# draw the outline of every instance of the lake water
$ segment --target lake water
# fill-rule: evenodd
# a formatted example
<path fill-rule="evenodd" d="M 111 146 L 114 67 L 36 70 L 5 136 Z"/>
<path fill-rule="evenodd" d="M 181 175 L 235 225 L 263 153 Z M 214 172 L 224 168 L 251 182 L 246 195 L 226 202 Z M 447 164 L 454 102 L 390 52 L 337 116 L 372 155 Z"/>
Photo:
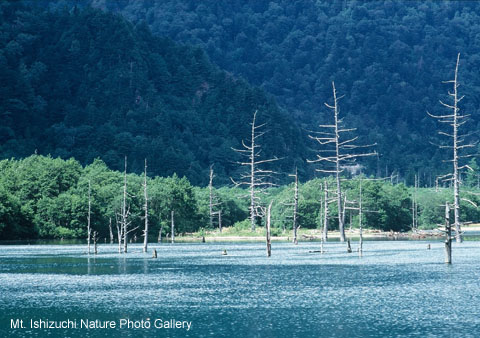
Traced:
<path fill-rule="evenodd" d="M 84 245 L 0 245 L 0 337 L 104 337 L 108 336 L 127 337 L 410 337 L 480 337 L 480 241 L 468 241 L 453 245 L 453 266 L 445 265 L 443 243 L 439 241 L 366 241 L 362 259 L 356 253 L 346 254 L 345 244 L 331 241 L 325 245 L 326 254 L 308 252 L 319 249 L 319 242 L 303 242 L 296 246 L 289 243 L 272 243 L 272 257 L 266 258 L 264 243 L 166 244 L 150 245 L 150 253 L 144 255 L 140 244 L 131 245 L 129 254 L 118 254 L 116 245 L 100 245 L 98 256 L 86 255 Z M 76 322 L 77 328 L 62 329 L 30 328 L 31 321 L 46 320 Z M 108 329 L 88 329 L 79 327 L 82 319 L 113 321 L 117 327 Z M 149 323 L 151 328 L 138 329 L 119 326 L 121 319 Z M 179 321 L 184 328 L 154 328 L 172 320 Z M 11 329 L 12 320 L 23 320 L 25 328 Z M 158 259 L 150 258 L 153 247 L 158 251 Z M 227 250 L 228 256 L 221 256 L 223 249 Z M 427 250 L 427 243 L 431 243 L 431 250 Z"/>

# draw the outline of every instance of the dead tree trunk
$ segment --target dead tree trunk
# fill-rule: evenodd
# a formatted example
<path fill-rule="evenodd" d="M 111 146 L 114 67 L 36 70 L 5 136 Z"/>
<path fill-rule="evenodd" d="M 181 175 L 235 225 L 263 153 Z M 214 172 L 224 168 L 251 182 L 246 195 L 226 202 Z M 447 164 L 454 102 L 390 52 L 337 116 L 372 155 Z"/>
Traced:
<path fill-rule="evenodd" d="M 418 229 L 417 210 L 417 187 L 418 183 L 417 179 L 417 175 L 415 175 L 414 190 L 412 201 L 412 229 L 414 233 L 416 233 Z"/>
<path fill-rule="evenodd" d="M 266 233 L 266 239 L 267 253 L 267 257 L 270 257 L 271 255 L 271 209 L 273 201 L 269 204 L 267 211 Z"/>
<path fill-rule="evenodd" d="M 345 211 L 342 202 L 341 175 L 343 171 L 343 166 L 353 162 L 360 157 L 371 156 L 376 155 L 376 152 L 366 153 L 355 153 L 356 149 L 369 147 L 375 145 L 355 145 L 354 143 L 359 137 L 355 137 L 344 140 L 344 133 L 355 131 L 356 128 L 347 129 L 342 126 L 342 119 L 339 118 L 339 113 L 338 100 L 342 97 L 337 97 L 334 81 L 332 82 L 333 94 L 333 106 L 325 103 L 326 107 L 332 110 L 334 118 L 333 125 L 320 125 L 320 127 L 328 129 L 328 132 L 319 132 L 320 136 L 309 136 L 314 140 L 318 141 L 321 146 L 327 147 L 327 149 L 322 149 L 321 155 L 317 155 L 317 159 L 308 162 L 312 163 L 319 162 L 327 163 L 334 166 L 326 170 L 320 169 L 316 170 L 328 174 L 334 174 L 336 181 L 336 195 L 338 211 L 338 218 L 340 235 L 340 239 L 343 243 L 346 239 L 345 234 L 344 223 Z M 322 154 L 329 151 L 330 155 L 324 155 Z"/>
<path fill-rule="evenodd" d="M 448 180 L 453 181 L 454 209 L 454 221 L 456 242 L 462 242 L 462 236 L 460 220 L 460 199 L 459 194 L 460 174 L 460 170 L 465 168 L 472 170 L 468 165 L 460 166 L 459 159 L 469 157 L 472 155 L 467 155 L 459 156 L 459 150 L 466 148 L 471 148 L 476 145 L 472 143 L 468 144 L 464 144 L 466 135 L 459 135 L 459 127 L 467 122 L 466 120 L 469 115 L 463 115 L 459 113 L 460 110 L 458 106 L 459 103 L 465 96 L 458 97 L 458 90 L 459 85 L 458 80 L 458 71 L 460 56 L 458 52 L 454 76 L 454 80 L 444 81 L 444 83 L 453 83 L 453 92 L 448 91 L 448 95 L 452 97 L 454 103 L 450 104 L 447 104 L 441 101 L 440 102 L 445 108 L 453 110 L 451 114 L 441 115 L 433 115 L 427 112 L 427 114 L 443 123 L 449 124 L 452 128 L 451 134 L 442 131 L 438 132 L 441 135 L 451 138 L 452 144 L 448 146 L 440 145 L 440 148 L 452 149 L 453 153 L 452 164 L 453 162 L 453 172 L 442 177 L 443 179 L 448 178 Z"/>
<path fill-rule="evenodd" d="M 174 210 L 172 210 L 171 213 L 171 242 L 173 245 L 175 238 L 175 232 L 174 227 L 175 229 L 174 218 Z"/>
<path fill-rule="evenodd" d="M 164 224 L 162 224 L 159 231 L 158 238 L 158 243 L 161 243 L 162 239 L 163 225 Z"/>
<path fill-rule="evenodd" d="M 148 248 L 148 233 L 149 229 L 148 216 L 148 202 L 147 181 L 147 161 L 145 158 L 144 185 L 143 183 L 144 189 L 144 202 L 145 200 L 144 207 L 144 219 L 145 223 L 144 228 L 144 237 L 143 252 L 147 252 Z"/>
<path fill-rule="evenodd" d="M 323 241 L 327 241 L 328 237 L 328 231 L 329 211 L 328 202 L 329 198 L 328 191 L 328 184 L 326 179 L 324 182 L 324 205 L 323 224 L 323 228 L 322 237 Z"/>
<path fill-rule="evenodd" d="M 211 164 L 210 168 L 209 183 L 209 210 L 210 224 L 210 228 L 213 229 L 213 219 L 214 215 L 213 210 L 213 180 L 214 176 L 213 171 L 213 167 Z"/>
<path fill-rule="evenodd" d="M 128 238 L 129 233 L 138 229 L 138 226 L 133 229 L 129 229 L 129 226 L 131 223 L 128 218 L 130 214 L 130 209 L 127 205 L 127 194 L 128 196 L 127 189 L 127 158 L 125 155 L 124 183 L 123 190 L 123 200 L 121 208 L 121 212 L 120 216 L 123 239 L 123 252 L 127 254 Z"/>
<path fill-rule="evenodd" d="M 97 247 L 98 236 L 98 233 L 99 232 L 95 231 L 93 233 L 94 250 L 94 252 L 95 256 L 98 252 Z"/>
<path fill-rule="evenodd" d="M 249 190 L 250 204 L 249 208 L 250 214 L 251 227 L 252 231 L 255 231 L 256 220 L 258 216 L 263 216 L 259 214 L 260 206 L 260 199 L 258 195 L 261 193 L 265 193 L 265 188 L 274 185 L 266 180 L 274 173 L 272 170 L 265 170 L 260 168 L 260 165 L 278 160 L 277 156 L 271 159 L 260 160 L 261 147 L 257 141 L 257 140 L 266 133 L 257 131 L 266 124 L 256 125 L 256 119 L 257 111 L 255 111 L 251 125 L 251 137 L 247 145 L 243 140 L 242 143 L 243 149 L 239 149 L 231 148 L 236 152 L 248 158 L 247 160 L 242 162 L 237 162 L 239 165 L 248 167 L 248 173 L 243 174 L 240 181 L 236 182 L 232 178 L 232 182 L 237 186 L 248 186 Z"/>
<path fill-rule="evenodd" d="M 221 215 L 222 213 L 220 209 L 218 212 L 218 216 L 219 230 L 220 234 L 222 231 L 222 220 Z"/>
<path fill-rule="evenodd" d="M 210 166 L 209 185 L 208 184 L 209 192 L 209 208 L 210 228 L 213 229 L 214 227 L 214 218 L 217 214 L 218 216 L 219 228 L 219 232 L 223 231 L 222 230 L 221 223 L 221 210 L 215 211 L 216 207 L 220 205 L 221 204 L 219 201 L 218 197 L 215 193 L 213 185 L 213 180 L 215 176 L 214 173 L 213 169 L 213 165 Z"/>
<path fill-rule="evenodd" d="M 450 207 L 448 203 L 448 201 L 445 206 L 445 235 L 446 233 L 445 242 L 445 263 L 448 264 L 452 264 L 452 239 L 451 232 L 450 217 L 449 215 L 450 211 Z"/>
<path fill-rule="evenodd" d="M 90 254 L 90 249 L 91 233 L 92 229 L 91 228 L 91 183 L 89 179 L 88 184 L 88 207 L 87 226 L 87 238 L 88 254 Z"/>
<path fill-rule="evenodd" d="M 109 221 L 109 228 L 110 240 L 110 244 L 113 244 L 114 242 L 114 236 L 112 226 L 112 220 L 110 216 Z"/>
<path fill-rule="evenodd" d="M 122 216 L 123 240 L 123 252 L 127 254 L 128 232 L 128 215 L 126 199 L 127 199 L 127 156 L 125 156 L 124 180 L 123 198 L 122 209 L 122 213 L 121 218 Z"/>
<path fill-rule="evenodd" d="M 297 235 L 298 223 L 297 217 L 298 209 L 298 172 L 296 167 L 295 176 L 294 174 L 295 179 L 294 192 L 294 199 L 293 220 L 293 242 L 296 246 L 298 243 Z"/>
<path fill-rule="evenodd" d="M 122 252 L 122 248 L 123 232 L 123 226 L 120 220 L 117 219 L 116 222 L 117 233 L 118 241 L 118 250 L 120 254 Z"/>
<path fill-rule="evenodd" d="M 362 223 L 363 211 L 362 206 L 363 208 L 362 201 L 362 180 L 360 180 L 359 187 L 359 255 L 362 256 L 363 254 L 363 232 Z"/>

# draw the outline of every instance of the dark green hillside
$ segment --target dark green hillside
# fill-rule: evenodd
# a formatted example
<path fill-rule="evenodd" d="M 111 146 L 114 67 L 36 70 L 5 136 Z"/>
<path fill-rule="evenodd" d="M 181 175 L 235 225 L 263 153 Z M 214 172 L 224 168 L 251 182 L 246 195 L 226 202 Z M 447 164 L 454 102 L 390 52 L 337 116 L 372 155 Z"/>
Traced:
<path fill-rule="evenodd" d="M 433 183 L 436 173 L 445 172 L 445 165 L 442 161 L 447 154 L 439 151 L 428 142 L 435 136 L 436 124 L 425 114 L 426 110 L 437 113 L 444 112 L 437 100 L 444 99 L 448 88 L 440 81 L 452 79 L 457 53 L 462 53 L 460 68 L 460 92 L 466 96 L 461 105 L 462 110 L 472 114 L 473 123 L 465 126 L 465 130 L 478 132 L 480 93 L 480 83 L 478 76 L 480 65 L 480 1 L 292 1 L 288 0 L 268 1 L 210 1 L 178 0 L 152 1 L 128 0 L 121 1 L 95 0 L 92 4 L 103 9 L 120 13 L 133 22 L 145 21 L 155 34 L 163 35 L 204 48 L 213 62 L 273 94 L 309 128 L 313 128 L 318 118 L 324 119 L 325 110 L 323 104 L 331 98 L 331 81 L 335 80 L 340 93 L 347 95 L 341 102 L 341 108 L 351 125 L 356 125 L 369 142 L 377 142 L 380 155 L 378 170 L 382 175 L 397 171 L 412 184 L 414 171 L 420 171 L 421 185 Z M 372 160 L 369 172 L 377 172 L 377 164 Z"/>
<path fill-rule="evenodd" d="M 67 8 L 45 13 L 29 2 L 1 2 L 0 10 L 0 158 L 25 157 L 35 152 L 65 158 L 73 157 L 85 165 L 99 156 L 112 169 L 122 169 L 124 155 L 128 156 L 130 171 L 142 172 L 144 157 L 149 159 L 149 173 L 157 175 L 186 175 L 193 184 L 203 184 L 207 181 L 209 164 L 215 163 L 218 184 L 229 182 L 228 176 L 236 176 L 232 147 L 239 146 L 241 139 L 249 136 L 249 122 L 257 108 L 261 122 L 268 122 L 269 131 L 263 139 L 265 157 L 274 155 L 289 158 L 279 163 L 279 171 L 291 171 L 295 164 L 302 166 L 306 155 L 304 142 L 299 129 L 288 115 L 280 111 L 275 102 L 260 89 L 254 88 L 212 65 L 201 49 L 179 45 L 166 38 L 154 37 L 145 25 L 135 26 L 119 16 L 88 8 Z"/>

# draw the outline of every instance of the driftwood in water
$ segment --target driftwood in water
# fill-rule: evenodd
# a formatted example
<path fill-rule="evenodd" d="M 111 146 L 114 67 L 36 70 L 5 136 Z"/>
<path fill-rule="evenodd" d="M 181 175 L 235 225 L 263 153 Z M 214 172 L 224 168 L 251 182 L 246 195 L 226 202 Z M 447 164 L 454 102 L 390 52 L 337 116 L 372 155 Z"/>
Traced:
<path fill-rule="evenodd" d="M 266 235 L 267 254 L 267 258 L 271 256 L 271 209 L 273 201 L 269 204 L 267 212 Z"/>

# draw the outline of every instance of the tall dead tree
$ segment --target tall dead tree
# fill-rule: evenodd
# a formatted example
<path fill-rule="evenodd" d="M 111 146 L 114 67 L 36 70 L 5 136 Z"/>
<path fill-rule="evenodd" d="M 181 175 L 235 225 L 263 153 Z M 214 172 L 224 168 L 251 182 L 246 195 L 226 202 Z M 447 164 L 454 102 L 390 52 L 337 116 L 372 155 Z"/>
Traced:
<path fill-rule="evenodd" d="M 454 211 L 454 224 L 457 242 L 462 242 L 462 236 L 460 220 L 460 198 L 459 194 L 460 176 L 460 170 L 465 169 L 473 170 L 467 165 L 460 166 L 459 160 L 463 158 L 471 157 L 471 155 L 459 155 L 459 153 L 462 149 L 474 147 L 474 143 L 465 144 L 465 138 L 469 135 L 461 135 L 459 132 L 459 128 L 466 123 L 469 116 L 469 114 L 465 115 L 460 114 L 459 103 L 465 96 L 458 97 L 458 88 L 460 85 L 458 81 L 458 70 L 460 58 L 460 53 L 458 53 L 453 80 L 445 81 L 442 83 L 449 83 L 453 85 L 453 92 L 448 91 L 448 95 L 452 98 L 452 103 L 450 104 L 445 103 L 440 100 L 441 105 L 451 110 L 451 114 L 439 115 L 434 115 L 427 112 L 428 115 L 436 119 L 441 123 L 445 123 L 452 128 L 450 132 L 439 131 L 438 133 L 451 139 L 451 145 L 439 145 L 440 148 L 451 149 L 452 151 L 452 159 L 448 161 L 453 163 L 453 172 L 440 178 L 454 182 L 453 183 Z"/>
<path fill-rule="evenodd" d="M 88 184 L 88 206 L 87 225 L 87 238 L 88 254 L 90 254 L 91 248 L 90 250 L 91 234 L 91 230 L 92 232 L 91 225 L 91 183 L 89 179 Z"/>
<path fill-rule="evenodd" d="M 144 188 L 144 229 L 143 233 L 144 237 L 143 252 L 147 252 L 148 246 L 148 233 L 149 229 L 148 216 L 148 202 L 147 181 L 147 160 L 145 159 L 144 180 L 143 186 Z"/>
<path fill-rule="evenodd" d="M 242 139 L 242 149 L 238 149 L 232 148 L 234 151 L 247 158 L 245 161 L 237 162 L 237 164 L 248 167 L 248 171 L 240 177 L 240 181 L 236 181 L 232 180 L 236 187 L 241 186 L 248 186 L 249 190 L 250 204 L 249 208 L 252 232 L 254 231 L 257 217 L 263 215 L 264 208 L 260 207 L 260 199 L 259 194 L 264 193 L 266 188 L 274 185 L 269 181 L 267 181 L 275 172 L 271 170 L 261 169 L 261 165 L 279 160 L 280 159 L 276 157 L 269 159 L 260 159 L 261 147 L 257 140 L 266 133 L 258 131 L 267 124 L 263 124 L 257 125 L 256 122 L 257 111 L 255 111 L 251 125 L 251 136 L 247 144 Z"/>
<path fill-rule="evenodd" d="M 127 189 L 127 157 L 125 156 L 124 176 L 123 195 L 123 199 L 121 208 L 120 219 L 121 234 L 123 237 L 121 241 L 123 241 L 123 252 L 127 254 L 128 248 L 128 235 L 129 233 L 138 229 L 138 227 L 133 229 L 129 229 L 131 222 L 129 219 L 130 213 L 130 207 L 127 203 L 127 196 L 129 196 Z M 120 248 L 121 246 L 120 242 L 119 244 Z"/>
<path fill-rule="evenodd" d="M 222 230 L 221 221 L 221 211 L 220 209 L 216 211 L 215 210 L 221 203 L 219 202 L 218 197 L 215 193 L 213 185 L 213 180 L 215 176 L 214 174 L 213 167 L 213 163 L 210 167 L 209 182 L 208 189 L 209 187 L 209 210 L 210 224 L 210 228 L 213 229 L 214 227 L 214 220 L 215 216 L 218 216 L 218 222 L 219 232 L 223 231 Z"/>
<path fill-rule="evenodd" d="M 376 144 L 366 145 L 356 145 L 355 142 L 359 137 L 345 137 L 346 133 L 353 132 L 357 128 L 347 128 L 343 127 L 343 120 L 339 116 L 339 109 L 338 102 L 343 96 L 337 98 L 337 94 L 334 82 L 332 82 L 333 96 L 333 105 L 325 103 L 325 106 L 333 112 L 334 119 L 333 124 L 327 125 L 319 125 L 326 131 L 317 132 L 317 136 L 309 136 L 326 149 L 321 149 L 315 160 L 308 160 L 309 163 L 326 163 L 332 166 L 327 169 L 317 169 L 317 171 L 327 174 L 334 174 L 336 179 L 336 195 L 338 211 L 338 217 L 340 236 L 340 241 L 345 242 L 345 232 L 344 228 L 345 214 L 342 203 L 341 176 L 344 170 L 345 166 L 353 164 L 358 158 L 363 157 L 376 155 L 376 152 L 357 152 L 359 149 L 373 146 Z"/>

